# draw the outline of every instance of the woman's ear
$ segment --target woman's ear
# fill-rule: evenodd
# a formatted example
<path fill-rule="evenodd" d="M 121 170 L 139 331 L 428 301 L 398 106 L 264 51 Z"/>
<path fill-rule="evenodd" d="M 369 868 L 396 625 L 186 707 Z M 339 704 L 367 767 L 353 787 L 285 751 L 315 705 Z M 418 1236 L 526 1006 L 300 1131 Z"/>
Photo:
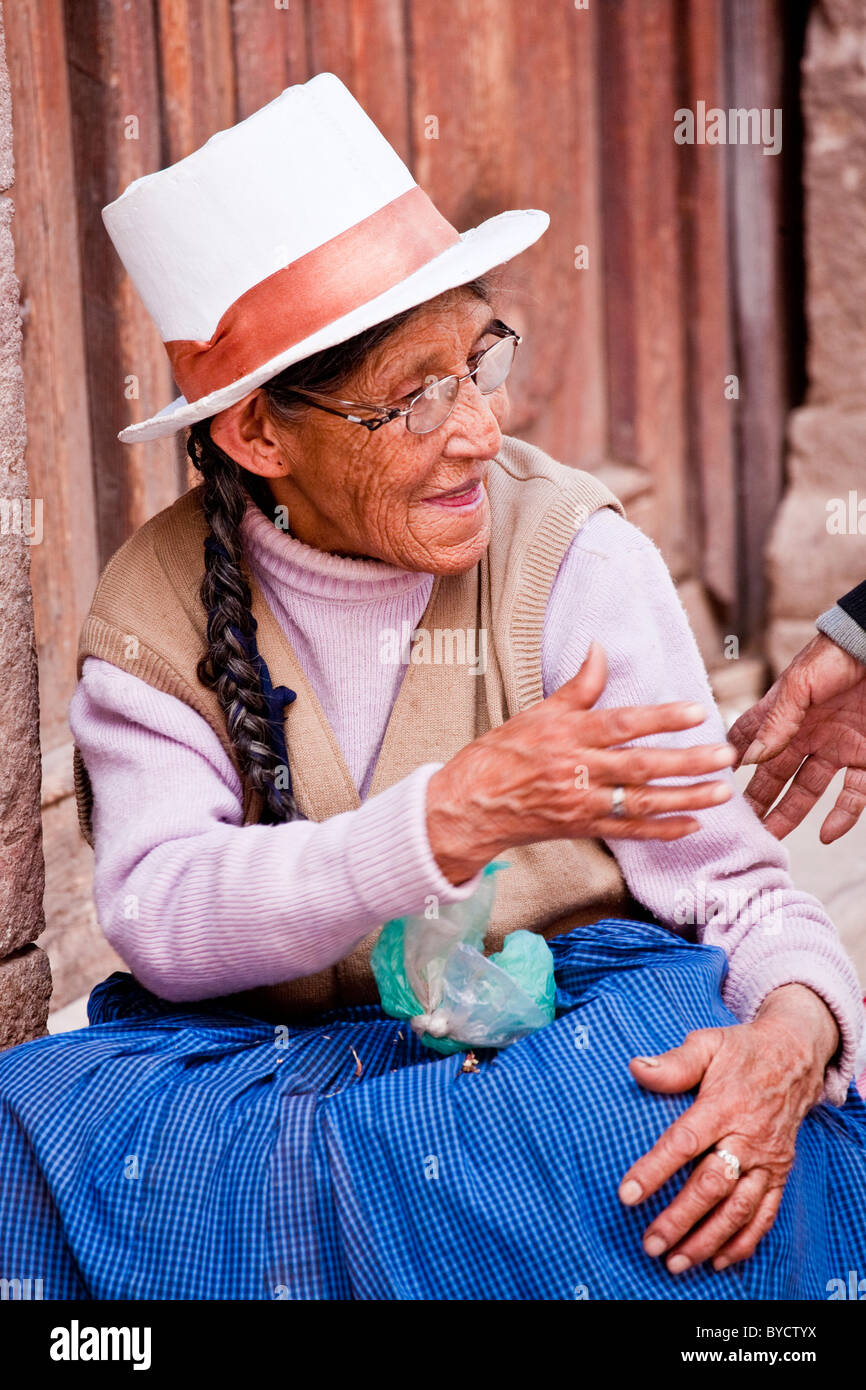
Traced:
<path fill-rule="evenodd" d="M 262 477 L 277 477 L 286 475 L 291 469 L 283 440 L 278 437 L 272 421 L 267 412 L 264 393 L 257 387 L 239 401 L 219 412 L 211 419 L 210 432 L 212 440 L 242 467 Z"/>

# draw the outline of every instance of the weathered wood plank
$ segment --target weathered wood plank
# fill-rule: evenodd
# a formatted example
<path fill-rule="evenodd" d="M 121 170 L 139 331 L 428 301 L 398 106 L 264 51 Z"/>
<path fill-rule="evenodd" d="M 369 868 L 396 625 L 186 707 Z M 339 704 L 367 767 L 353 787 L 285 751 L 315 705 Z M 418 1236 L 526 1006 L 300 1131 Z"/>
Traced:
<path fill-rule="evenodd" d="M 311 75 L 324 71 L 332 71 L 343 80 L 370 117 L 411 168 L 413 155 L 408 120 L 408 64 L 405 8 L 401 0 L 330 0 L 327 5 L 308 3 L 307 12 L 308 52 Z"/>
<path fill-rule="evenodd" d="M 696 570 L 717 600 L 727 606 L 731 618 L 737 595 L 737 482 L 735 443 L 738 401 L 725 394 L 725 379 L 736 372 L 731 322 L 726 148 L 718 145 L 696 144 L 677 147 L 683 192 L 685 327 L 687 336 L 689 452 L 690 473 L 697 485 L 692 501 L 701 523 L 693 529 L 700 548 Z M 699 100 L 709 108 L 726 106 L 723 22 L 724 0 L 709 0 L 704 4 L 686 8 L 686 41 L 685 106 L 694 111 Z"/>
<path fill-rule="evenodd" d="M 164 163 L 173 163 L 195 150 L 217 131 L 235 124 L 233 31 L 230 0 L 156 0 Z"/>
<path fill-rule="evenodd" d="M 686 481 L 685 376 L 679 197 L 673 115 L 678 105 L 679 62 L 677 12 L 673 0 L 658 0 L 648 7 L 637 0 L 616 0 L 600 8 L 600 60 L 606 315 L 611 449 L 615 457 L 647 468 L 654 481 L 658 509 L 653 534 L 676 578 L 688 573 L 691 557 Z"/>
<path fill-rule="evenodd" d="M 598 9 L 576 10 L 570 0 L 540 10 L 533 6 L 518 9 L 518 53 L 533 55 L 529 69 L 521 55 L 514 77 L 515 118 L 520 117 L 519 157 L 525 199 L 551 213 L 551 224 L 541 241 L 534 263 L 534 333 L 539 339 L 538 409 L 528 437 L 564 463 L 591 468 L 603 460 L 607 445 L 607 388 L 604 343 L 604 259 L 601 208 L 600 142 L 597 115 L 599 97 L 597 56 Z M 545 99 L 526 103 L 523 96 L 527 87 Z"/>
<path fill-rule="evenodd" d="M 70 79 L 70 106 L 75 162 L 91 434 L 95 474 L 100 564 L 146 519 L 170 503 L 184 485 L 178 466 L 175 441 L 170 438 L 139 445 L 124 445 L 115 437 L 120 429 L 161 409 L 175 394 L 169 363 L 157 331 L 124 270 L 102 223 L 101 208 L 118 196 L 132 179 L 164 167 L 154 24 L 150 6 L 130 6 L 122 0 L 95 0 L 87 6 L 67 2 L 65 15 Z"/>
<path fill-rule="evenodd" d="M 231 11 L 235 73 L 237 119 L 243 119 L 280 94 L 287 86 L 306 81 L 311 74 L 308 60 L 306 6 L 293 0 L 286 0 L 286 8 L 278 8 L 274 3 L 264 4 L 259 0 L 232 0 Z"/>
<path fill-rule="evenodd" d="M 236 112 L 234 35 L 230 0 L 156 0 L 156 34 L 163 165 L 174 163 L 199 147 L 218 131 L 232 126 L 240 116 Z M 167 443 L 175 451 L 177 472 L 186 488 L 199 480 L 185 449 L 185 431 L 180 431 Z"/>
<path fill-rule="evenodd" d="M 74 688 L 78 632 L 90 602 L 97 577 L 97 547 L 78 240 L 76 198 L 62 6 L 59 0 L 22 0 L 4 11 L 7 56 L 12 92 L 16 174 L 12 228 L 20 289 L 23 339 L 21 360 L 27 415 L 26 461 L 31 497 L 42 499 L 43 541 L 30 547 L 30 570 L 40 679 L 40 740 L 43 753 L 68 740 L 67 705 Z"/>
<path fill-rule="evenodd" d="M 784 485 L 784 434 L 787 415 L 785 303 L 781 218 L 783 155 L 765 156 L 760 144 L 728 146 L 733 219 L 731 292 L 735 315 L 740 369 L 739 425 L 740 509 L 739 597 L 740 625 L 746 635 L 759 629 L 765 602 L 765 546 Z M 783 106 L 783 17 L 775 0 L 727 0 L 726 33 L 729 80 L 727 106 L 775 110 Z"/>
<path fill-rule="evenodd" d="M 544 164 L 544 103 L 526 99 L 534 80 L 522 66 L 532 60 L 529 51 L 520 52 L 520 24 L 534 25 L 531 16 L 518 21 L 516 9 L 503 14 L 502 6 L 490 0 L 470 5 L 464 1 L 439 9 L 417 2 L 411 5 L 410 117 L 417 180 L 460 231 L 510 208 L 546 206 L 547 181 L 536 160 Z M 571 227 L 558 227 L 559 246 L 550 243 L 550 230 L 532 247 L 506 266 L 500 306 L 503 317 L 526 336 L 519 365 L 509 386 L 512 406 L 509 430 L 528 434 L 547 406 L 554 387 L 552 369 L 569 314 L 556 283 L 557 250 L 561 261 L 570 245 Z M 544 53 L 563 73 L 566 60 L 551 42 Z M 535 156 L 526 147 L 534 141 L 543 147 Z"/>

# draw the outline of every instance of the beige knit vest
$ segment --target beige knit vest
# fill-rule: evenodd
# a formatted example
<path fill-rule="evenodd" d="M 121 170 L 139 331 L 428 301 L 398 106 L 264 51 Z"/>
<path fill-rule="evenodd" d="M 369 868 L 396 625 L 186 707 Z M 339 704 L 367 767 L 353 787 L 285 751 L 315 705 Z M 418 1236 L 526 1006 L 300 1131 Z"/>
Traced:
<path fill-rule="evenodd" d="M 614 494 L 590 474 L 561 466 L 534 445 L 507 435 L 487 480 L 492 518 L 490 546 L 479 564 L 467 573 L 435 579 L 385 733 L 369 793 L 374 796 L 428 761 L 445 762 L 472 739 L 543 698 L 540 644 L 547 601 L 560 562 L 581 522 L 602 505 L 625 511 Z M 209 532 L 201 510 L 199 485 L 143 525 L 113 556 L 101 574 L 78 644 L 78 676 L 87 655 L 104 659 L 190 704 L 213 728 L 237 769 L 216 695 L 197 680 L 195 665 L 204 651 L 206 615 L 197 593 L 204 568 L 203 541 Z M 548 937 L 607 916 L 650 917 L 630 896 L 616 861 L 603 842 L 584 840 L 544 842 L 503 851 L 512 868 L 497 877 L 496 900 L 484 948 L 499 951 L 508 932 L 525 927 Z M 273 685 L 288 685 L 298 697 L 285 711 L 285 731 L 296 803 L 315 822 L 360 806 L 358 793 L 334 734 L 288 640 L 248 570 L 259 653 L 268 665 Z M 260 1015 L 289 1021 L 339 1004 L 377 1001 L 378 995 L 368 960 L 379 926 L 344 959 L 317 974 L 232 996 L 232 1001 Z M 92 845 L 92 791 L 78 747 L 74 751 L 75 788 L 81 832 Z M 460 632 L 486 632 L 486 662 L 454 661 Z M 260 798 L 246 788 L 243 805 L 244 825 L 259 820 Z"/>

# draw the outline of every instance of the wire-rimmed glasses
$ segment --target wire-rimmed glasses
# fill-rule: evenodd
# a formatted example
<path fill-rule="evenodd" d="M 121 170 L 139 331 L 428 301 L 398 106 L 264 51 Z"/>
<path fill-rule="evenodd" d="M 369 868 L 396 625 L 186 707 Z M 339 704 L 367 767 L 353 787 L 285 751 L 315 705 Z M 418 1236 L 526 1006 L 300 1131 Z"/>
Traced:
<path fill-rule="evenodd" d="M 522 336 L 500 320 L 495 320 L 487 331 L 497 335 L 498 342 L 470 357 L 471 369 L 463 375 L 453 374 L 433 381 L 419 391 L 403 398 L 405 405 L 378 406 L 367 403 L 348 401 L 299 388 L 291 387 L 291 393 L 306 398 L 316 407 L 363 426 L 372 432 L 392 420 L 403 417 L 411 433 L 425 434 L 441 426 L 450 415 L 456 403 L 461 382 L 473 376 L 481 394 L 490 395 L 503 384 L 509 373 Z M 375 413 L 365 418 L 356 414 L 332 408 L 341 405 Z"/>

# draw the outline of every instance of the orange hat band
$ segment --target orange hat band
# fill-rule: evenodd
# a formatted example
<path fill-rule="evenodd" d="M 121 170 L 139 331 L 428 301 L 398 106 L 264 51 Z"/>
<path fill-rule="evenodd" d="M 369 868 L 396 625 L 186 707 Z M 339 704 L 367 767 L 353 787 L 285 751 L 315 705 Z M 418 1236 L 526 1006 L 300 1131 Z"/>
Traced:
<path fill-rule="evenodd" d="M 420 186 L 416 185 L 374 213 L 245 291 L 222 315 L 211 340 L 172 340 L 165 343 L 175 380 L 187 401 L 192 402 L 234 383 L 290 347 L 391 288 L 459 240 L 459 234 Z"/>

